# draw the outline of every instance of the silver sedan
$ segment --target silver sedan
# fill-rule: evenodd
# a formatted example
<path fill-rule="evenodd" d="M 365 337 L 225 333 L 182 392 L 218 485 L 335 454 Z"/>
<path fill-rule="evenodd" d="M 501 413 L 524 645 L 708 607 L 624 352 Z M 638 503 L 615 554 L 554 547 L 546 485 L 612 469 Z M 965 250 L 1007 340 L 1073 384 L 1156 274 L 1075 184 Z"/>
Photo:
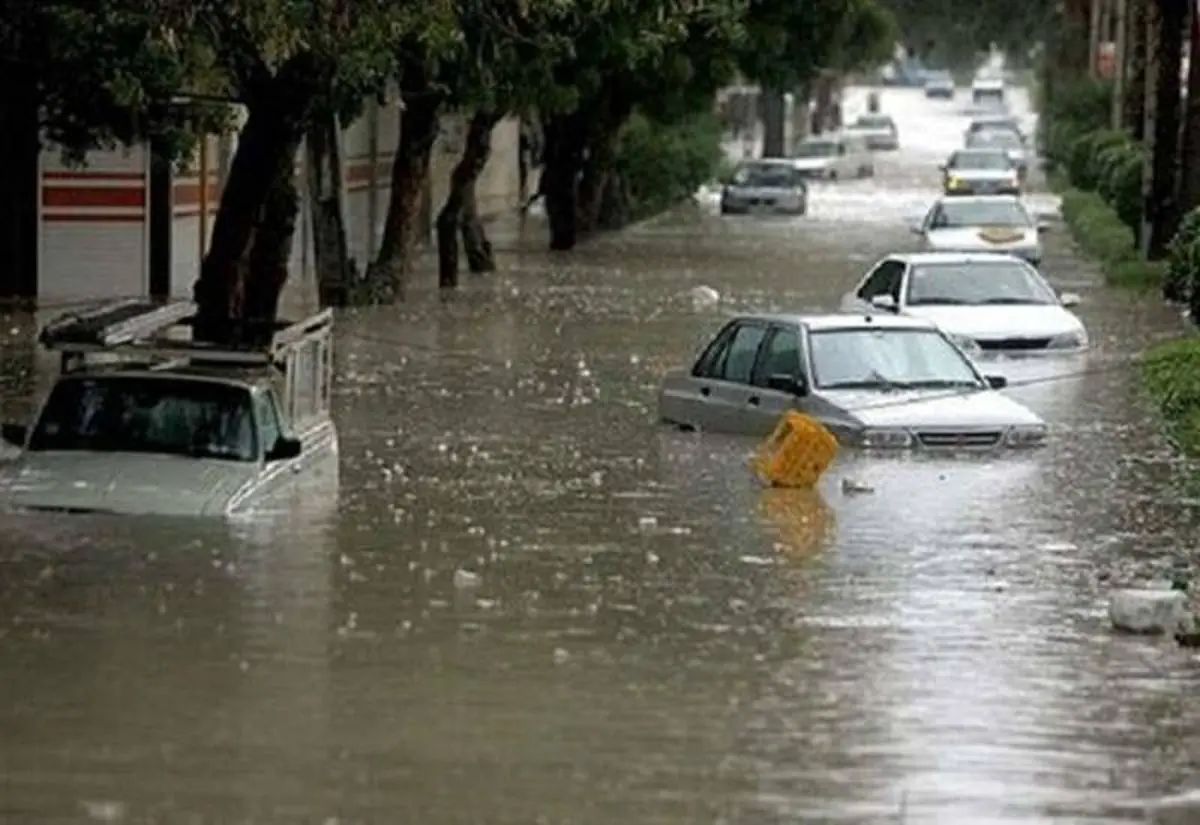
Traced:
<path fill-rule="evenodd" d="M 659 395 L 659 419 L 678 428 L 763 436 L 770 433 L 784 413 L 795 408 L 821 421 L 844 444 L 866 448 L 980 449 L 1035 446 L 1045 441 L 1046 427 L 1035 413 L 996 391 L 1007 383 L 1002 376 L 984 377 L 969 358 L 929 321 L 886 315 L 746 315 L 731 320 L 714 337 L 691 366 L 670 371 L 665 377 Z"/>

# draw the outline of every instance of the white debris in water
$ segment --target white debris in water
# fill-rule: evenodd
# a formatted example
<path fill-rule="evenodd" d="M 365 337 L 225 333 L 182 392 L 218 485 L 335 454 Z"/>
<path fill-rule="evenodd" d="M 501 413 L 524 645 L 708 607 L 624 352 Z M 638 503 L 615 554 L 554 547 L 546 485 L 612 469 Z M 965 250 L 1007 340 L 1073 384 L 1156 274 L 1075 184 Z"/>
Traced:
<path fill-rule="evenodd" d="M 775 564 L 775 560 L 766 557 L 751 555 L 744 555 L 739 558 L 742 563 L 758 566 L 767 566 Z"/>
<path fill-rule="evenodd" d="M 660 558 L 657 554 L 652 551 L 648 551 L 645 555 L 645 559 L 647 563 L 651 565 L 655 565 L 659 563 Z"/>
<path fill-rule="evenodd" d="M 1187 595 L 1184 591 L 1162 588 L 1148 589 L 1126 589 L 1113 592 L 1110 598 L 1109 616 L 1114 629 L 1130 633 L 1143 634 L 1157 634 L 1174 633 L 1187 623 Z"/>
<path fill-rule="evenodd" d="M 564 648 L 556 648 L 553 652 L 553 660 L 555 664 L 564 664 L 569 660 L 570 654 Z"/>
<path fill-rule="evenodd" d="M 639 518 L 638 523 L 639 529 L 647 530 L 652 529 L 657 526 L 658 522 L 657 518 L 653 516 L 644 516 Z"/>
<path fill-rule="evenodd" d="M 843 478 L 841 485 L 842 494 L 849 495 L 868 493 L 874 493 L 874 488 L 864 482 L 847 478 Z"/>
<path fill-rule="evenodd" d="M 463 569 L 459 569 L 454 572 L 453 581 L 454 586 L 459 589 L 465 589 L 477 587 L 481 584 L 481 578 L 479 574 Z"/>
<path fill-rule="evenodd" d="M 126 813 L 126 806 L 122 802 L 110 800 L 81 800 L 80 806 L 88 818 L 94 821 L 105 822 L 117 822 L 124 818 Z"/>
<path fill-rule="evenodd" d="M 694 309 L 701 310 L 714 307 L 720 303 L 721 297 L 719 292 L 711 287 L 702 285 L 694 288 L 689 292 Z"/>

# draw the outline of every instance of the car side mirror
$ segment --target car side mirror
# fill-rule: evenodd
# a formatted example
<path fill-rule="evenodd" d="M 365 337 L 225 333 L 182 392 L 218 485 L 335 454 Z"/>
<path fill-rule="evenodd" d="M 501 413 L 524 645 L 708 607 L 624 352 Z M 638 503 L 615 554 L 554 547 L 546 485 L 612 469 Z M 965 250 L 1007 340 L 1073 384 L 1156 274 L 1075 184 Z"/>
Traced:
<path fill-rule="evenodd" d="M 881 294 L 871 297 L 870 302 L 871 306 L 877 309 L 893 313 L 898 311 L 898 306 L 895 298 L 889 294 Z"/>
<path fill-rule="evenodd" d="M 937 168 L 941 172 L 945 173 L 947 170 L 947 165 L 943 163 L 944 164 L 939 164 Z"/>
<path fill-rule="evenodd" d="M 989 375 L 985 377 L 985 379 L 991 389 L 996 390 L 1005 389 L 1008 385 L 1008 380 L 1006 376 L 1000 375 Z"/>
<path fill-rule="evenodd" d="M 913 224 L 910 228 L 910 233 L 917 235 L 922 235 L 924 231 L 922 226 L 919 224 Z"/>
<path fill-rule="evenodd" d="M 302 449 L 302 442 L 298 439 L 286 437 L 280 437 L 271 448 L 267 451 L 266 458 L 267 461 L 278 461 L 292 459 L 301 455 Z"/>
<path fill-rule="evenodd" d="M 1039 222 L 1036 227 L 1038 233 L 1043 234 L 1049 231 L 1050 227 L 1048 223 L 1043 222 Z"/>
<path fill-rule="evenodd" d="M 14 446 L 20 447 L 24 447 L 27 439 L 28 431 L 27 427 L 21 424 L 9 423 L 5 423 L 0 426 L 0 437 L 6 442 Z"/>
<path fill-rule="evenodd" d="M 1081 303 L 1081 298 L 1079 295 L 1072 293 L 1062 293 L 1059 297 L 1060 304 L 1064 307 L 1075 307 Z"/>
<path fill-rule="evenodd" d="M 808 392 L 806 383 L 792 375 L 784 373 L 774 374 L 767 377 L 767 387 L 772 390 L 793 395 L 799 397 L 805 396 Z"/>

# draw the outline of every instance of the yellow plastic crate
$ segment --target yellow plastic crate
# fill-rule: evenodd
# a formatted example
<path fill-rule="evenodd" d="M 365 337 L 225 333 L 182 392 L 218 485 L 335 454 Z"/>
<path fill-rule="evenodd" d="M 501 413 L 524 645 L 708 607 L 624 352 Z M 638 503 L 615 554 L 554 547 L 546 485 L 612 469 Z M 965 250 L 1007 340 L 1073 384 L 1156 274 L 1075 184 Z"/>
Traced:
<path fill-rule="evenodd" d="M 813 488 L 836 457 L 838 444 L 835 437 L 815 418 L 790 410 L 782 418 L 774 431 L 760 446 L 752 463 L 755 471 L 763 482 L 774 487 L 799 488 Z"/>

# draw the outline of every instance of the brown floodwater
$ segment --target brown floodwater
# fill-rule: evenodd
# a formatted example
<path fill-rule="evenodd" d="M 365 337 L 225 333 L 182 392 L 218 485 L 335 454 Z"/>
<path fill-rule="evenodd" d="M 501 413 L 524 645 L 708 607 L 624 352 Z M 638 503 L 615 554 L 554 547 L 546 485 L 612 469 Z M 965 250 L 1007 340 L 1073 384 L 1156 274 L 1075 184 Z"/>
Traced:
<path fill-rule="evenodd" d="M 1079 294 L 1095 348 L 1073 361 L 1003 365 L 1017 385 L 1009 392 L 1051 422 L 1051 442 L 1037 453 L 965 460 L 840 457 L 816 493 L 762 489 L 745 467 L 753 442 L 664 431 L 654 423 L 654 392 L 663 369 L 687 359 L 731 310 L 833 308 L 872 259 L 914 243 L 906 223 L 936 196 L 936 163 L 957 144 L 967 118 L 951 104 L 925 103 L 918 92 L 885 91 L 882 107 L 896 115 L 906 149 L 880 160 L 877 179 L 816 187 L 806 219 L 720 219 L 707 201 L 559 257 L 542 251 L 541 238 L 503 238 L 502 270 L 445 299 L 419 283 L 403 306 L 348 314 L 340 320 L 336 404 L 343 448 L 339 497 L 307 490 L 279 512 L 245 525 L 10 516 L 0 552 L 0 821 L 16 823 L 422 823 L 426 825 L 749 825 L 804 822 L 983 823 L 1196 822 L 1200 815 L 1200 660 L 1169 642 L 1115 637 L 1106 626 L 1106 594 L 1112 586 L 1191 567 L 1199 521 L 1194 490 L 1149 419 L 1129 361 L 1152 341 L 1182 333 L 1177 311 L 1102 289 L 1095 267 L 1076 258 L 1061 226 L 1048 234 L 1045 270 L 1055 283 Z M 23 347 L 5 349 L 5 414 L 25 415 L 36 388 Z M 687 293 L 702 284 L 722 293 L 721 306 L 697 310 Z M 874 493 L 844 495 L 843 478 L 866 481 Z"/>

